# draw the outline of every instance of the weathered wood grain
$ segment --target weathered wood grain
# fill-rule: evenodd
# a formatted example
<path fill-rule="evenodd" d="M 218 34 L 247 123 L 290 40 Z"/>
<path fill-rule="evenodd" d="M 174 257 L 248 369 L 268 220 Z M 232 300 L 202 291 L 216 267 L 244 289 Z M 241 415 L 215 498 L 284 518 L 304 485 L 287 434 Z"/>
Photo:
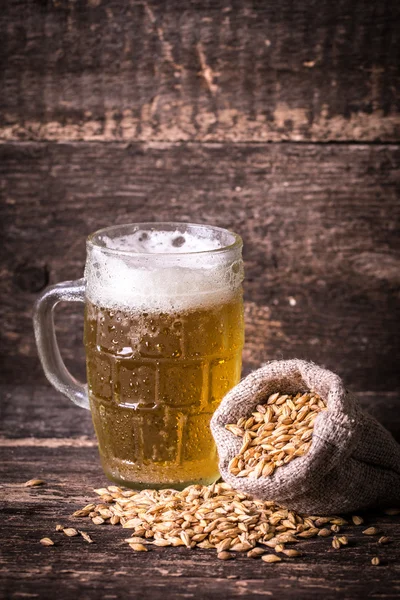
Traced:
<path fill-rule="evenodd" d="M 340 0 L 333 3 L 327 0 L 265 2 L 252 0 L 172 1 L 155 0 L 73 1 L 5 0 L 0 14 L 1 60 L 0 134 L 3 139 L 169 141 L 192 140 L 274 141 L 289 140 L 364 140 L 397 141 L 400 131 L 398 86 L 399 78 L 398 53 L 400 5 L 392 0 Z"/>
<path fill-rule="evenodd" d="M 2 235 L 1 350 L 3 380 L 16 383 L 44 381 L 33 340 L 31 314 L 33 301 L 46 284 L 81 277 L 85 258 L 85 238 L 93 230 L 116 223 L 163 219 L 217 224 L 238 231 L 244 240 L 247 340 L 244 354 L 245 372 L 268 359 L 300 357 L 323 364 L 341 374 L 352 389 L 393 391 L 399 388 L 399 263 L 399 147 L 378 145 L 237 144 L 232 145 L 206 144 L 57 144 L 13 143 L 0 146 L 0 163 L 3 199 L 0 215 L 4 230 Z M 82 311 L 78 305 L 59 313 L 59 340 L 68 363 L 77 375 L 84 377 L 82 338 Z"/>

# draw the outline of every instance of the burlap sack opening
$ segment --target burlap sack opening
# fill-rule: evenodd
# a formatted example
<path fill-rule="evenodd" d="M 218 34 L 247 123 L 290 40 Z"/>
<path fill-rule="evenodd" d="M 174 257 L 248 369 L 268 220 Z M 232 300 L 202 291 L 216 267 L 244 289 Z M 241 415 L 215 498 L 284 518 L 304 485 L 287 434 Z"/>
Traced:
<path fill-rule="evenodd" d="M 211 429 L 218 448 L 220 472 L 224 480 L 235 488 L 259 499 L 272 500 L 291 509 L 310 514 L 343 513 L 372 506 L 400 504 L 400 447 L 388 431 L 375 420 L 361 409 L 356 399 L 345 388 L 341 379 L 335 374 L 312 363 L 295 359 L 286 361 L 272 361 L 249 375 L 227 394 L 214 414 L 211 423 Z M 311 446 L 306 455 L 297 458 L 276 470 L 272 476 L 257 479 L 239 478 L 228 472 L 228 463 L 240 450 L 241 440 L 224 428 L 227 423 L 236 423 L 240 417 L 249 415 L 258 404 L 265 402 L 269 395 L 275 392 L 294 394 L 309 390 L 316 391 L 327 403 L 327 410 L 320 413 L 315 422 Z"/>

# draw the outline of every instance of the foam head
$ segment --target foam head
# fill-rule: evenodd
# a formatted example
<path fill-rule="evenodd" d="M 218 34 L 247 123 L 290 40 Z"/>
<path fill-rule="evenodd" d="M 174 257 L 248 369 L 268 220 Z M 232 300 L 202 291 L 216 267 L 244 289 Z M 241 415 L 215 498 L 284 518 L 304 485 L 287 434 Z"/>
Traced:
<path fill-rule="evenodd" d="M 88 252 L 85 272 L 87 296 L 90 301 L 103 307 L 136 311 L 155 311 L 169 312 L 209 306 L 229 300 L 237 292 L 243 278 L 243 270 L 241 256 L 242 239 L 228 231 L 213 226 L 171 224 L 142 224 L 111 227 L 90 236 L 87 247 Z"/>

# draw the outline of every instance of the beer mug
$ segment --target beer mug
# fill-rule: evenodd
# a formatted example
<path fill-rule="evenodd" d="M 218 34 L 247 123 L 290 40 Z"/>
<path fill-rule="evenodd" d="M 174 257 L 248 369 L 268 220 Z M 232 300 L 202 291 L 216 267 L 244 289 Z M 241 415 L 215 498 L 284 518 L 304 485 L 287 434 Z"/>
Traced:
<path fill-rule="evenodd" d="M 210 484 L 219 477 L 216 448 L 209 427 L 211 416 L 223 397 L 240 379 L 244 328 L 242 289 L 243 270 L 241 237 L 227 230 L 204 225 L 173 223 L 146 223 L 114 226 L 96 232 L 87 239 L 87 258 L 83 279 L 56 284 L 46 289 L 36 301 L 34 313 L 34 327 L 38 351 L 45 374 L 54 387 L 80 406 L 91 410 L 102 466 L 109 479 L 121 485 L 137 488 L 173 487 L 180 489 L 193 483 Z M 84 341 L 86 353 L 87 385 L 79 382 L 68 372 L 62 360 L 55 337 L 53 309 L 61 301 L 85 302 Z"/>

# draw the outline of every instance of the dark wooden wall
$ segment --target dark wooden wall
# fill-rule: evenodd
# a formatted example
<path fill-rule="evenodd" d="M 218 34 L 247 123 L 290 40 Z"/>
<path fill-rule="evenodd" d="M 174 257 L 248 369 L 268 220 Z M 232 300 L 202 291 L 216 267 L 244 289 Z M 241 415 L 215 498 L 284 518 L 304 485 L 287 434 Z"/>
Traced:
<path fill-rule="evenodd" d="M 348 385 L 355 390 L 395 391 L 399 389 L 400 246 L 399 71 L 400 4 L 392 0 L 301 0 L 193 0 L 185 2 L 178 0 L 7 0 L 0 11 L 1 61 L 0 127 L 1 211 L 1 379 L 9 383 L 44 383 L 34 344 L 31 323 L 32 302 L 47 284 L 82 276 L 87 234 L 109 224 L 145 220 L 188 220 L 228 226 L 241 234 L 245 242 L 247 343 L 245 351 L 245 372 L 270 358 L 302 357 L 321 363 L 343 375 Z M 70 367 L 83 377 L 82 316 L 78 306 L 59 311 L 59 341 Z"/>

